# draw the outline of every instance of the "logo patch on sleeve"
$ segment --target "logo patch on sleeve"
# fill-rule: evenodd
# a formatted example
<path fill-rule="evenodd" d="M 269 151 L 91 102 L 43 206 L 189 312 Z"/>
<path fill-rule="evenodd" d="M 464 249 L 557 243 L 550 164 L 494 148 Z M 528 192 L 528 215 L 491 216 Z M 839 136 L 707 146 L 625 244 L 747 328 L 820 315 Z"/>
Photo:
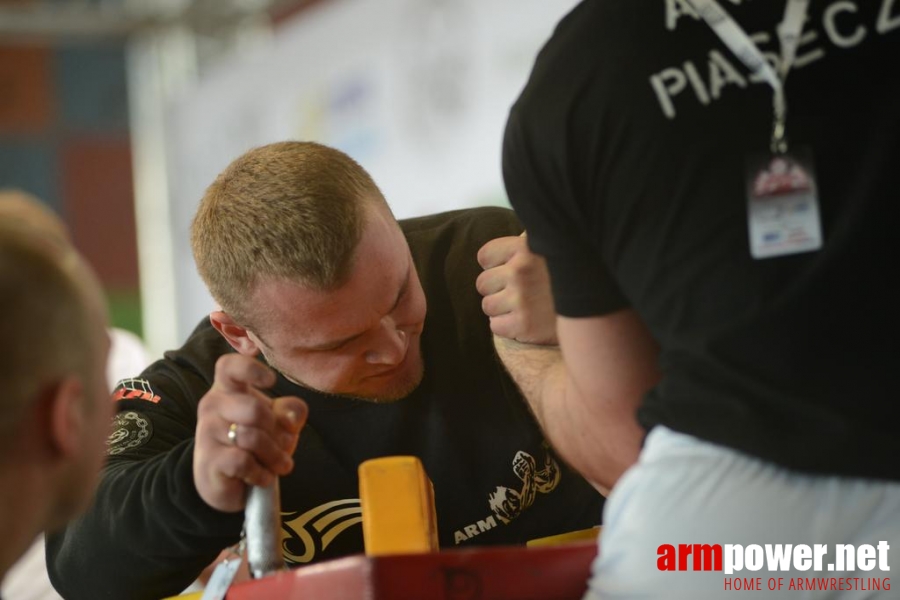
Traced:
<path fill-rule="evenodd" d="M 161 398 L 153 392 L 148 381 L 143 379 L 132 378 L 121 380 L 114 391 L 112 397 L 113 401 L 118 401 L 128 399 L 136 399 L 148 401 L 155 404 L 160 402 Z"/>
<path fill-rule="evenodd" d="M 135 411 L 125 411 L 117 414 L 114 418 L 111 433 L 107 441 L 107 455 L 117 455 L 145 444 L 152 437 L 152 422 L 142 414 Z"/>

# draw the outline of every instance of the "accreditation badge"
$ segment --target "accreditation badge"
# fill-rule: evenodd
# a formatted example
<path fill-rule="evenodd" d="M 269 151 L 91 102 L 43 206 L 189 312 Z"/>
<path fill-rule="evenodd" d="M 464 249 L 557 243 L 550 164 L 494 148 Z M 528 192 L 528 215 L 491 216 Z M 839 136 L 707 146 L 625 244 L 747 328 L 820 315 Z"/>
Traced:
<path fill-rule="evenodd" d="M 769 154 L 752 157 L 748 162 L 747 189 L 748 211 L 748 226 L 751 255 L 756 259 L 761 259 L 819 250 L 823 242 L 819 205 L 811 154 L 806 148 L 792 148 L 788 154 Z"/>

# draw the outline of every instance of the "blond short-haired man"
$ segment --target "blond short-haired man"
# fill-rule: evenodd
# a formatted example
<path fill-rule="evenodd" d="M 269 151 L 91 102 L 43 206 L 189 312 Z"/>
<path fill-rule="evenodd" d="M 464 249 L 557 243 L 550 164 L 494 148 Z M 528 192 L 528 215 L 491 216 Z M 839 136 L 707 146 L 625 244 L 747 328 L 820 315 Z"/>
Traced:
<path fill-rule="evenodd" d="M 41 531 L 57 529 L 88 507 L 102 462 L 111 414 L 104 373 L 109 346 L 105 303 L 94 275 L 73 248 L 45 230 L 11 218 L 0 219 L 0 338 L 4 341 L 3 359 L 0 364 L 0 537 L 4 541 L 0 554 L 0 579 Z"/>
<path fill-rule="evenodd" d="M 521 227 L 510 210 L 491 208 L 458 211 L 397 222 L 370 175 L 344 153 L 317 144 L 287 141 L 252 150 L 232 163 L 206 191 L 191 230 L 197 266 L 219 306 L 184 345 L 117 389 L 121 435 L 110 444 L 111 455 L 94 510 L 64 534 L 48 541 L 51 576 L 67 598 L 125 597 L 156 598 L 181 591 L 224 548 L 238 541 L 247 484 L 267 484 L 280 475 L 284 559 L 293 566 L 363 551 L 356 467 L 367 458 L 398 454 L 419 455 L 433 481 L 442 547 L 522 543 L 532 538 L 596 525 L 603 500 L 587 483 L 555 458 L 512 380 L 497 359 L 476 287 L 478 247 L 495 237 L 521 234 Z"/>

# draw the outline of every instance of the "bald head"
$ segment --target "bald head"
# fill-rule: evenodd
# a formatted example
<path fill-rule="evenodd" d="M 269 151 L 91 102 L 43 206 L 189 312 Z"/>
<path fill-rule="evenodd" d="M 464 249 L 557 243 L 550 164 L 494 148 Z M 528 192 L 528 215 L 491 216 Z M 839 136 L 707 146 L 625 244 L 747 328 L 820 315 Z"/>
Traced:
<path fill-rule="evenodd" d="M 3 193 L 0 197 L 0 339 L 4 339 L 4 358 L 0 363 L 0 452 L 5 441 L 10 439 L 28 405 L 43 388 L 71 375 L 93 386 L 98 359 L 103 356 L 107 318 L 105 303 L 100 287 L 92 271 L 67 241 L 61 222 L 34 200 L 22 195 Z"/>
<path fill-rule="evenodd" d="M 0 190 L 0 223 L 16 224 L 34 229 L 37 235 L 54 239 L 65 243 L 69 243 L 69 235 L 63 222 L 59 217 L 36 198 L 25 192 L 18 190 L 6 189 L 8 190 Z"/>
<path fill-rule="evenodd" d="M 0 505 L 9 509 L 0 514 L 0 528 L 4 533 L 4 546 L 0 553 L 0 581 L 6 570 L 41 530 L 55 530 L 86 508 L 90 501 L 102 465 L 112 410 L 104 377 L 109 346 L 105 300 L 94 274 L 70 243 L 61 221 L 38 201 L 22 193 L 0 192 L 0 340 L 4 340 L 0 367 Z"/>

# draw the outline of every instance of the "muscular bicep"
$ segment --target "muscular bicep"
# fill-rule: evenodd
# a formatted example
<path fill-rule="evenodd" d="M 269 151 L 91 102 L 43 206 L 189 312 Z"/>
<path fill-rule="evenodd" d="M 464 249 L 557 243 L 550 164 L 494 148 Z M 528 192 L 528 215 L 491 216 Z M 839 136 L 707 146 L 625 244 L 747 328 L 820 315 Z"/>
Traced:
<path fill-rule="evenodd" d="M 647 328 L 633 309 L 625 309 L 607 315 L 582 318 L 558 317 L 557 328 L 560 345 L 568 374 L 580 395 L 594 401 L 621 403 L 636 407 L 644 393 L 657 383 L 660 377 L 658 366 L 658 346 Z"/>
<path fill-rule="evenodd" d="M 562 389 L 564 393 L 560 400 L 566 405 L 567 420 L 561 420 L 555 435 L 567 444 L 569 461 L 599 488 L 611 488 L 626 469 L 637 460 L 644 433 L 636 418 L 636 410 L 643 396 L 660 378 L 657 363 L 658 348 L 650 333 L 633 310 L 628 309 L 601 316 L 578 318 L 558 317 L 558 332 L 563 358 Z"/>

